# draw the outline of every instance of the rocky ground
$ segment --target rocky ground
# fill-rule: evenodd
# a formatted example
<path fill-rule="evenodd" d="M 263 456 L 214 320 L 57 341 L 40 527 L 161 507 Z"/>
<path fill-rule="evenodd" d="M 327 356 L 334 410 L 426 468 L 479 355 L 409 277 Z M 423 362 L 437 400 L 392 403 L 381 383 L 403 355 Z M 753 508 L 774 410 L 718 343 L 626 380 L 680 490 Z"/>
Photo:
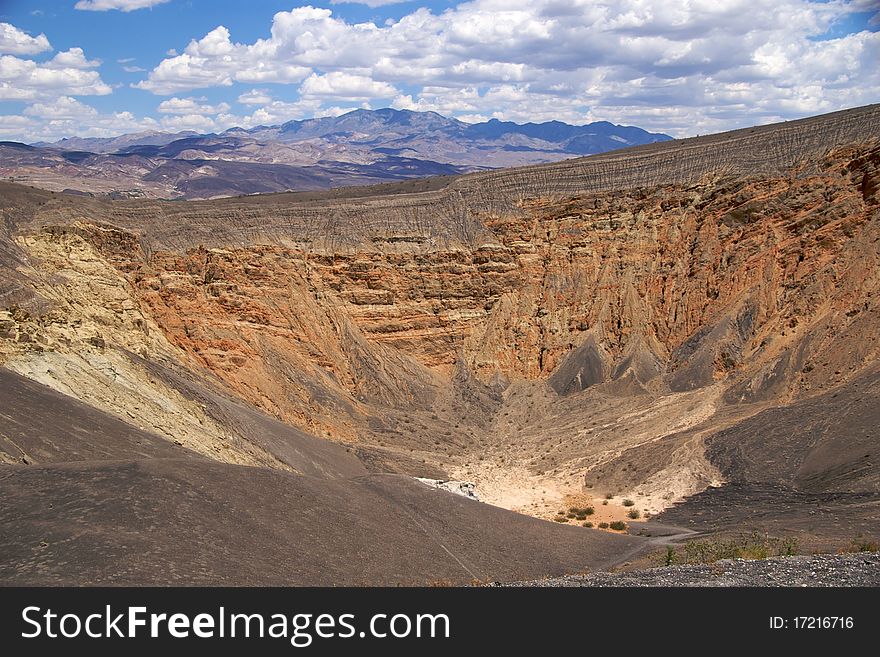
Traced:
<path fill-rule="evenodd" d="M 807 556 L 777 557 L 761 560 L 723 560 L 712 564 L 672 566 L 620 573 L 603 572 L 586 575 L 571 575 L 537 581 L 515 583 L 510 586 L 571 587 L 723 587 L 819 587 L 880 586 L 880 553 L 858 553 L 838 555 L 826 554 Z"/>

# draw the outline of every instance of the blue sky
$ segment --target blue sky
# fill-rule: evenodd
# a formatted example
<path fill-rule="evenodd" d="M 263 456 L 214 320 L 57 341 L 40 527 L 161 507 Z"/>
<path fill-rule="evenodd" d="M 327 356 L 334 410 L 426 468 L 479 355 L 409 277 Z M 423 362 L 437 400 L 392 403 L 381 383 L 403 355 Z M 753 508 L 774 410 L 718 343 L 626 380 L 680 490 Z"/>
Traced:
<path fill-rule="evenodd" d="M 574 123 L 604 120 L 685 136 L 786 119 L 880 101 L 880 25 L 877 0 L 495 0 L 412 2 L 372 0 L 299 3 L 270 0 L 0 0 L 0 138 L 32 142 L 70 136 L 106 136 L 142 130 L 194 130 L 205 132 L 333 114 L 360 107 L 430 110 L 472 121 L 496 118 L 519 121 L 558 119 Z"/>

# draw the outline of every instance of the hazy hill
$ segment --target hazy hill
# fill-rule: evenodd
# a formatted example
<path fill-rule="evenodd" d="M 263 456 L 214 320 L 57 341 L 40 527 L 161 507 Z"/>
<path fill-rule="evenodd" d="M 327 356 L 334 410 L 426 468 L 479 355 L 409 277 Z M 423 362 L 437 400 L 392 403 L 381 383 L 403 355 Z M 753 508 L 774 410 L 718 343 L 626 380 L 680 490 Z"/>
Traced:
<path fill-rule="evenodd" d="M 261 126 L 250 129 L 234 128 L 218 134 L 144 132 L 111 138 L 67 138 L 51 144 L 28 145 L 0 142 L 0 176 L 57 191 L 65 190 L 125 196 L 195 199 L 292 190 L 314 190 L 440 175 L 453 175 L 475 170 L 555 161 L 576 156 L 669 139 L 666 135 L 650 133 L 635 127 L 617 126 L 604 122 L 573 126 L 558 122 L 522 125 L 494 120 L 480 124 L 467 124 L 432 112 L 386 110 L 355 110 L 341 116 L 288 122 L 278 126 Z"/>

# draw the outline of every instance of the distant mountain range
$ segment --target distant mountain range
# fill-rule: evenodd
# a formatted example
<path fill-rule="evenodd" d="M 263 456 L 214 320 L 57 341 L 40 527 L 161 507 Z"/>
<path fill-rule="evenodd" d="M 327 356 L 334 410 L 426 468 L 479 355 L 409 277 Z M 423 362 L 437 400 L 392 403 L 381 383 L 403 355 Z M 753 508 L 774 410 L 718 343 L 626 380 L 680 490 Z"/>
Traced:
<path fill-rule="evenodd" d="M 342 186 L 380 183 L 418 177 L 458 174 L 476 170 L 542 163 L 672 139 L 667 135 L 602 121 L 576 127 L 559 121 L 519 124 L 493 119 L 485 123 L 470 124 L 432 112 L 382 109 L 353 111 L 340 116 L 288 122 L 280 125 L 230 129 L 218 134 L 143 132 L 111 138 L 68 138 L 52 143 L 25 144 L 0 141 L 0 176 L 52 190 L 118 196 L 197 199 L 292 190 L 314 190 Z"/>

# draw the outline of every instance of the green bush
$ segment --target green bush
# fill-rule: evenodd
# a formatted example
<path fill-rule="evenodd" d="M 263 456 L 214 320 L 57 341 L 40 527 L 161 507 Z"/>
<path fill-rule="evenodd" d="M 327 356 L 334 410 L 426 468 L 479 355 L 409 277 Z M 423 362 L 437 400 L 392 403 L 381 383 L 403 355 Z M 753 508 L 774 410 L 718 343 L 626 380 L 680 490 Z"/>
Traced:
<path fill-rule="evenodd" d="M 593 507 L 591 506 L 583 509 L 582 510 L 585 515 L 590 516 L 588 515 L 593 515 L 595 511 Z"/>
<path fill-rule="evenodd" d="M 633 500 L 629 499 L 625 499 L 623 502 L 623 506 L 628 507 L 634 506 L 635 502 Z"/>
<path fill-rule="evenodd" d="M 602 529 L 606 529 L 609 527 L 609 523 L 605 522 L 600 522 L 598 525 L 598 527 Z"/>
<path fill-rule="evenodd" d="M 609 524 L 609 526 L 612 530 L 621 531 L 625 530 L 627 526 L 625 522 L 621 521 L 614 521 Z"/>
<path fill-rule="evenodd" d="M 798 544 L 796 539 L 788 537 L 782 538 L 773 537 L 757 532 L 730 538 L 719 537 L 700 541 L 692 541 L 680 546 L 678 551 L 667 548 L 666 561 L 668 565 L 671 558 L 675 564 L 703 564 L 712 563 L 724 559 L 749 559 L 758 560 L 776 556 L 791 556 L 798 553 Z"/>
<path fill-rule="evenodd" d="M 556 522 L 563 523 L 567 523 L 568 521 L 567 517 L 561 516 L 557 516 L 552 519 Z"/>
<path fill-rule="evenodd" d="M 627 514 L 629 518 L 635 520 L 635 519 L 639 519 L 641 514 L 640 513 L 637 509 L 632 509 Z"/>
<path fill-rule="evenodd" d="M 592 522 L 591 522 L 588 521 L 583 523 L 583 526 L 588 528 L 592 528 L 594 526 Z"/>
<path fill-rule="evenodd" d="M 866 538 L 860 535 L 853 539 L 849 547 L 846 551 L 851 552 L 876 552 L 880 551 L 880 547 L 876 541 Z"/>

